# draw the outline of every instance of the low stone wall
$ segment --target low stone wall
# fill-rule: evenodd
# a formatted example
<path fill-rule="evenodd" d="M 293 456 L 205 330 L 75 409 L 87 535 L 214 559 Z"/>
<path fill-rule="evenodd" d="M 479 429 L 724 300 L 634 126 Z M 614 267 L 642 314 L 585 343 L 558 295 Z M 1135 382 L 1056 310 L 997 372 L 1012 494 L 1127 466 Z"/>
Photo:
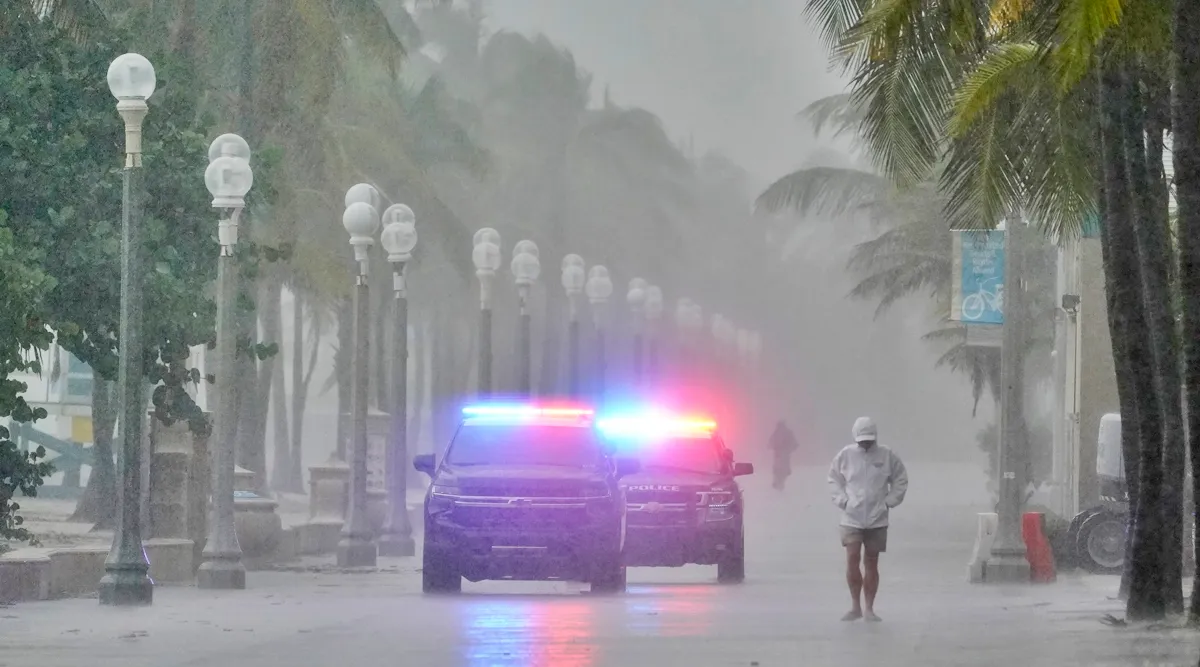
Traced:
<path fill-rule="evenodd" d="M 103 547 L 68 547 L 49 549 L 26 548 L 0 555 L 0 603 L 80 597 L 94 594 L 105 571 L 105 563 L 110 550 Z M 150 576 L 157 584 L 188 583 L 192 580 L 192 542 L 187 540 L 155 539 L 146 541 L 144 545 L 150 564 Z"/>
<path fill-rule="evenodd" d="M 51 560 L 46 550 L 23 549 L 0 556 L 0 603 L 6 603 L 27 600 L 42 600 L 50 598 Z"/>

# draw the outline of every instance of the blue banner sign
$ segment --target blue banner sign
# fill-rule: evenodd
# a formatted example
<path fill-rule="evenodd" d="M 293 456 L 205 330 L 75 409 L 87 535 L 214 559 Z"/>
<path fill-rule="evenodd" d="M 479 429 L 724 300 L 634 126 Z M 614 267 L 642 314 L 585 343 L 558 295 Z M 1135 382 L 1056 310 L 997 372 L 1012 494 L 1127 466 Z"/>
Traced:
<path fill-rule="evenodd" d="M 969 232 L 955 232 L 953 271 L 953 286 L 951 319 L 970 324 L 1003 324 L 1003 300 L 1005 231 Z"/>

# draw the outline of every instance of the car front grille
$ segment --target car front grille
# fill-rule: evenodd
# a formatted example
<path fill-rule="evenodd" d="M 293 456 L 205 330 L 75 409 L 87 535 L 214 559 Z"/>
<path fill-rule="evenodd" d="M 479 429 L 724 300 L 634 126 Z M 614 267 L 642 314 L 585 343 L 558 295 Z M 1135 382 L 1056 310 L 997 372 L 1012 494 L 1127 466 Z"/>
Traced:
<path fill-rule="evenodd" d="M 504 532 L 513 531 L 549 532 L 576 529 L 587 524 L 589 520 L 586 502 L 582 499 L 518 498 L 476 498 L 462 497 L 456 500 L 450 515 L 452 522 L 465 527 L 491 529 Z"/>
<path fill-rule="evenodd" d="M 686 503 L 663 503 L 651 501 L 647 503 L 627 503 L 627 523 L 632 526 L 682 526 L 691 525 L 696 512 L 695 507 Z"/>
<path fill-rule="evenodd" d="M 666 504 L 685 504 L 696 501 L 698 497 L 694 491 L 666 491 L 644 490 L 626 490 L 626 499 L 628 504 L 637 504 L 655 502 Z"/>

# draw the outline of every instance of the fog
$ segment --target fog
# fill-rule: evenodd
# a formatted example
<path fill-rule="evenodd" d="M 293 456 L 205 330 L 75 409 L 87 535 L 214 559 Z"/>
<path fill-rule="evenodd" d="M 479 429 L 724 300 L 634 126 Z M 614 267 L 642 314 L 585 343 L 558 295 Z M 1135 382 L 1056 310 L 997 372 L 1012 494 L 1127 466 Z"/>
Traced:
<path fill-rule="evenodd" d="M 661 116 L 671 136 L 693 143 L 698 153 L 714 149 L 732 158 L 751 175 L 754 193 L 786 173 L 812 161 L 848 160 L 846 143 L 815 137 L 811 125 L 797 118 L 797 112 L 815 100 L 844 91 L 846 82 L 829 69 L 825 50 L 804 18 L 804 3 L 784 0 L 733 3 L 721 0 L 615 0 L 601 3 L 548 0 L 505 0 L 485 6 L 490 29 L 544 34 L 573 53 L 581 68 L 594 74 L 593 99 L 598 101 L 606 92 L 620 104 L 644 107 Z M 788 330 L 772 341 L 792 351 L 778 350 L 790 363 L 775 376 L 788 395 L 780 411 L 810 448 L 830 454 L 849 439 L 850 423 L 862 413 L 876 417 L 888 441 L 916 459 L 982 461 L 975 437 L 992 416 L 991 398 L 985 396 L 977 418 L 972 420 L 969 388 L 963 378 L 933 366 L 940 353 L 918 339 L 936 320 L 927 299 L 911 298 L 876 320 L 873 302 L 844 299 L 855 282 L 843 267 L 853 245 L 871 237 L 869 230 L 849 230 L 831 221 L 817 219 L 801 222 L 791 243 L 793 288 L 780 309 L 786 312 Z"/>

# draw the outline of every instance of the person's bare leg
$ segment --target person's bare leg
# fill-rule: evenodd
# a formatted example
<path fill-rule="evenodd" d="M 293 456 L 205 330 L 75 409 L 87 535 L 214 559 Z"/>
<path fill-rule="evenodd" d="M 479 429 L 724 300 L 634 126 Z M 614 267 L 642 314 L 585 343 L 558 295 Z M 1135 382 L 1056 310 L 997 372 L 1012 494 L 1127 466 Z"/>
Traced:
<path fill-rule="evenodd" d="M 843 616 L 843 620 L 852 621 L 863 617 L 863 611 L 861 603 L 861 596 L 864 583 L 863 575 L 860 566 L 860 558 L 862 546 L 860 541 L 846 546 L 847 562 L 847 582 L 852 598 L 852 610 Z"/>
<path fill-rule="evenodd" d="M 864 618 L 869 621 L 877 621 L 881 620 L 874 612 L 874 604 L 879 585 L 879 573 L 878 566 L 880 553 L 867 547 L 863 557 L 863 591 L 865 600 L 864 611 Z"/>

